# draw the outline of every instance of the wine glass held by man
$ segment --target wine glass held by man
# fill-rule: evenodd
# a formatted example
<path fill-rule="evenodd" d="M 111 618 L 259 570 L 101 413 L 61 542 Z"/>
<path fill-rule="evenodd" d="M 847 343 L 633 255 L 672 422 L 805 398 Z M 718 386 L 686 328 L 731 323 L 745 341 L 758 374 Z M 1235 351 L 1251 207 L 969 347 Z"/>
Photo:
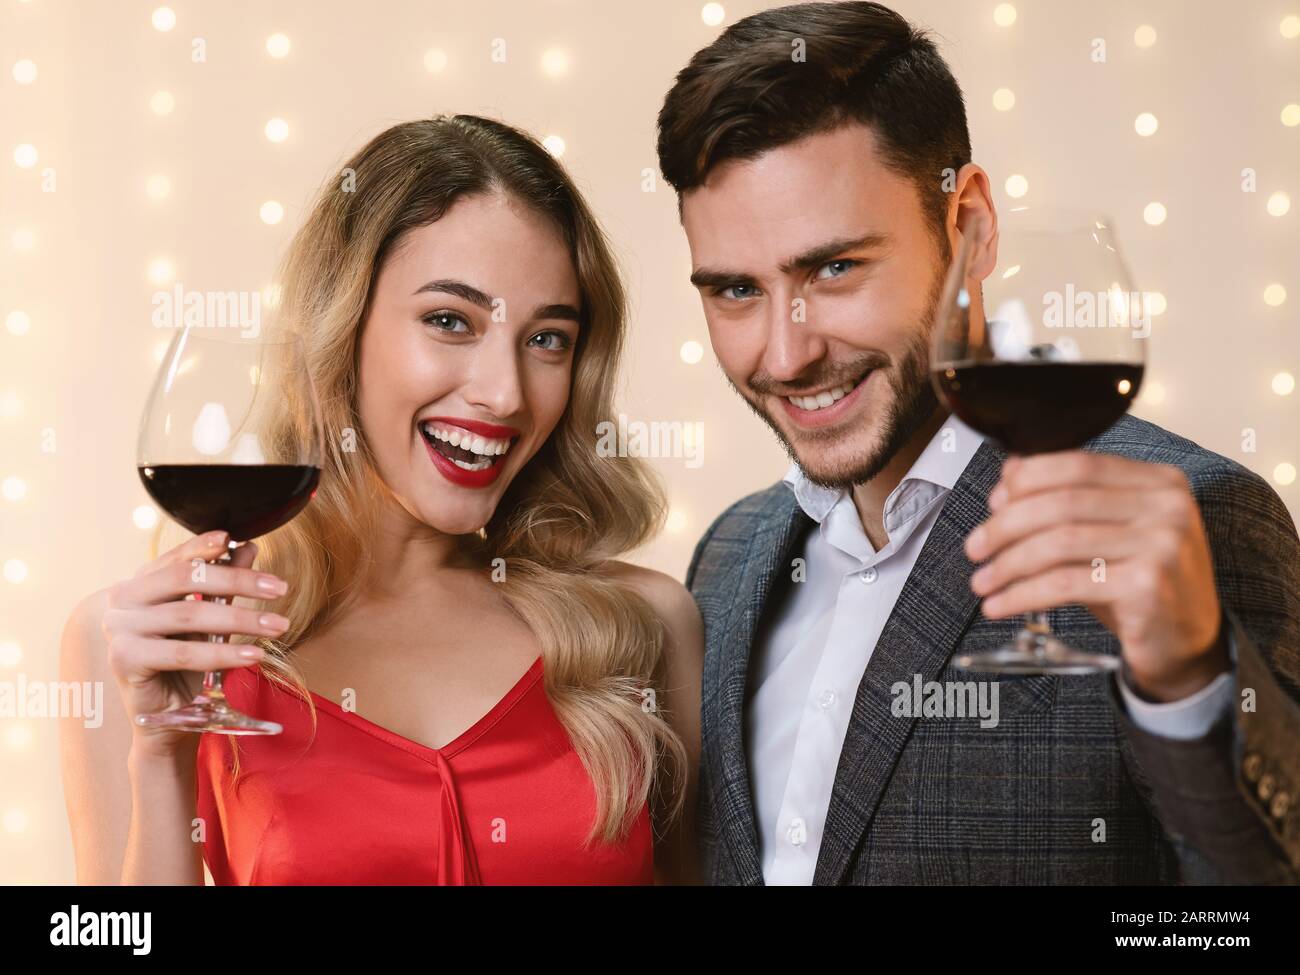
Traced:
<path fill-rule="evenodd" d="M 216 883 L 643 883 L 694 878 L 693 821 L 702 631 L 694 601 L 671 577 L 614 559 L 649 538 L 663 516 L 663 494 L 641 459 L 601 457 L 594 447 L 597 425 L 610 416 L 625 323 L 625 296 L 604 234 L 560 165 L 536 140 L 502 123 L 469 115 L 399 124 L 376 136 L 328 180 L 285 257 L 279 315 L 302 334 L 326 433 L 320 485 L 312 502 L 286 526 L 238 549 L 230 566 L 209 566 L 202 586 L 191 581 L 190 560 L 214 558 L 224 539 L 195 537 L 81 603 L 64 632 L 63 672 L 78 679 L 116 679 L 123 692 L 99 731 L 66 728 L 64 770 L 80 881 L 202 884 L 204 860 Z M 284 726 L 282 734 L 235 738 L 133 726 L 132 717 L 186 701 L 204 668 L 228 668 L 225 691 L 234 708 Z M 258 608 L 185 600 L 194 591 L 261 601 Z M 187 637 L 197 633 L 245 634 L 257 645 L 218 645 Z"/>
<path fill-rule="evenodd" d="M 999 619 L 1077 604 L 1088 609 L 1117 637 L 1130 684 L 1150 701 L 1179 701 L 1202 689 L 1230 666 L 1209 544 L 1187 477 L 1178 467 L 1080 449 L 1052 449 L 1093 439 L 1123 413 L 1139 387 L 1150 329 L 1145 299 L 1131 288 L 1109 221 L 1052 208 L 1019 207 L 1002 220 L 982 196 L 978 206 L 957 209 L 952 241 L 955 257 L 931 338 L 936 388 L 969 423 L 1000 439 L 1011 451 L 988 501 L 991 516 L 966 538 L 965 553 L 980 566 L 970 578 L 986 618 Z M 1046 310 L 1038 319 L 1021 314 L 1022 309 L 1051 309 L 1055 297 L 1077 282 L 1081 289 L 1096 284 L 1094 319 L 1125 326 L 1064 328 Z M 1043 618 L 1038 631 L 1021 631 L 1030 643 L 1038 639 L 1061 653 L 1061 671 L 1087 672 L 1108 658 L 1066 647 L 1050 636 Z M 996 372 L 1018 388 L 981 390 L 977 381 L 958 393 L 944 372 Z M 966 370 L 943 368 L 953 351 L 974 364 Z M 1035 659 L 1011 645 L 1004 660 Z M 991 653 L 964 656 L 974 670 Z M 1026 665 L 1023 672 L 1052 672 Z M 983 394 L 986 403 L 966 402 Z"/>

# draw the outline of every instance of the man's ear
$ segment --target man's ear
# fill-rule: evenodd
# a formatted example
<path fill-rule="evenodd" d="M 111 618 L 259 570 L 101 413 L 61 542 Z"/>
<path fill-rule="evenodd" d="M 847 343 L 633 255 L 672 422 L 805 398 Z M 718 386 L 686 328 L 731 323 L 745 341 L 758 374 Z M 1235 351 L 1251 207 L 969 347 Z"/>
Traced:
<path fill-rule="evenodd" d="M 978 233 L 967 278 L 979 281 L 991 274 L 997 263 L 998 221 L 987 173 L 977 164 L 967 163 L 958 171 L 948 213 L 947 230 L 951 254 L 959 254 L 962 238 L 970 233 Z"/>

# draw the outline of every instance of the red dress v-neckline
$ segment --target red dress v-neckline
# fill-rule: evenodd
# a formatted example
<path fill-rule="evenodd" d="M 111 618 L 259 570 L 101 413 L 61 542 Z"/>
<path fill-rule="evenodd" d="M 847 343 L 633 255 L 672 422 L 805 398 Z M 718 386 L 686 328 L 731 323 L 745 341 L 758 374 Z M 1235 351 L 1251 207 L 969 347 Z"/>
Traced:
<path fill-rule="evenodd" d="M 207 826 L 203 854 L 216 884 L 650 884 L 654 879 L 653 834 L 648 805 L 643 802 L 631 831 L 618 841 L 590 843 L 587 834 L 597 810 L 595 785 L 545 692 L 541 657 L 490 710 L 440 750 L 412 740 L 310 691 L 319 720 L 312 719 L 307 699 L 250 667 L 227 671 L 226 689 L 233 707 L 283 725 L 282 734 L 239 739 L 239 773 L 235 776 L 229 739 L 205 733 L 199 745 L 197 811 Z"/>
<path fill-rule="evenodd" d="M 449 758 L 468 746 L 501 718 L 532 686 L 542 675 L 544 657 L 539 656 L 512 687 L 488 711 L 452 740 L 440 747 L 432 747 L 399 734 L 313 691 L 308 691 L 314 702 L 328 713 L 385 742 L 436 764 L 438 756 Z"/>

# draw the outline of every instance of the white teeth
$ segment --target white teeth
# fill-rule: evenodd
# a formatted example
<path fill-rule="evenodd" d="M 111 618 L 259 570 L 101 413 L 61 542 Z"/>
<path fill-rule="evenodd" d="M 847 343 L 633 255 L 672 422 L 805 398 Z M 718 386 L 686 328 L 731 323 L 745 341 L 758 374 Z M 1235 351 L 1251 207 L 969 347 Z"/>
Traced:
<path fill-rule="evenodd" d="M 486 459 L 475 463 L 467 463 L 454 458 L 450 458 L 452 463 L 463 469 L 471 471 L 482 470 L 490 466 L 492 462 Z"/>
<path fill-rule="evenodd" d="M 855 382 L 838 386 L 828 391 L 824 391 L 813 396 L 790 396 L 786 397 L 794 406 L 807 411 L 814 411 L 828 407 L 852 391 L 866 375 Z"/>
<path fill-rule="evenodd" d="M 453 446 L 460 447 L 488 458 L 507 453 L 513 441 L 509 438 L 503 439 L 488 438 L 453 427 L 445 427 L 430 423 L 421 423 L 421 430 L 427 435 L 443 441 Z M 471 466 L 454 461 L 467 469 L 478 469 L 487 465 Z"/>

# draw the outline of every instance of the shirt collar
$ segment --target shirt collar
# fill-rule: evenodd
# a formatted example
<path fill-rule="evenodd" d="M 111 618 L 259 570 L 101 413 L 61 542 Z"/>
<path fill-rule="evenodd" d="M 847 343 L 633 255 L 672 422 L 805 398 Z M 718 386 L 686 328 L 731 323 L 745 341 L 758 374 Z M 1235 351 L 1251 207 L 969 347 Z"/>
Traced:
<path fill-rule="evenodd" d="M 887 524 L 894 508 L 913 492 L 916 482 L 924 482 L 947 491 L 953 487 L 985 438 L 951 414 L 935 434 L 886 500 L 884 513 Z M 848 494 L 845 489 L 828 488 L 809 481 L 797 462 L 791 465 L 783 480 L 792 490 L 799 505 L 810 518 L 819 523 Z"/>

